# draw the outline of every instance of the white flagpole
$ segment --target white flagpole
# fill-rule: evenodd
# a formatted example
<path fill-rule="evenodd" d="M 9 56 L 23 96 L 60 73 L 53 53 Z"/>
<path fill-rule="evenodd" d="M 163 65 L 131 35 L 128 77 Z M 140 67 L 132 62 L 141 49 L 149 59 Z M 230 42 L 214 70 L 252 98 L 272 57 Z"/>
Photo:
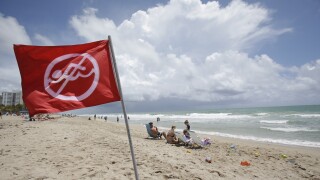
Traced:
<path fill-rule="evenodd" d="M 122 107 L 125 120 L 126 127 L 127 131 L 128 138 L 130 146 L 131 154 L 134 168 L 135 176 L 136 180 L 140 180 L 139 179 L 137 168 L 137 165 L 135 159 L 134 151 L 131 138 L 130 132 L 129 125 L 128 121 L 125 107 L 122 92 L 121 85 L 119 76 L 117 68 L 116 61 L 114 54 L 114 52 L 112 42 L 110 34 L 108 37 L 109 45 L 111 52 L 111 58 L 113 65 L 113 66 L 116 76 L 117 83 L 121 100 Z"/>

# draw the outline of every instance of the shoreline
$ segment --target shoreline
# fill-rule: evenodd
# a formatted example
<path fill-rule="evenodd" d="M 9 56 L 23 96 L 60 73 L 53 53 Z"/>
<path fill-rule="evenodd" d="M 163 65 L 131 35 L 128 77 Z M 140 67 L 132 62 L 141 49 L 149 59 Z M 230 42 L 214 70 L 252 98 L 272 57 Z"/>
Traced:
<path fill-rule="evenodd" d="M 262 146 L 266 145 L 264 146 L 272 145 L 277 146 L 280 148 L 288 148 L 305 149 L 316 150 L 318 149 L 320 153 L 320 147 L 307 146 L 290 144 L 280 143 L 273 142 L 261 141 L 249 139 L 238 138 L 234 137 L 230 137 L 215 135 L 203 133 L 196 131 L 196 133 L 200 135 L 202 137 L 209 137 L 215 139 L 221 139 L 222 141 L 226 141 L 232 143 L 233 141 L 240 142 L 244 142 L 242 143 L 248 142 L 249 144 L 256 143 L 261 144 Z M 109 116 L 108 122 L 117 123 L 116 121 L 116 117 L 112 117 L 111 119 Z M 132 125 L 133 127 L 138 126 L 143 126 L 143 124 L 133 123 L 129 123 L 130 128 Z M 170 129 L 169 127 L 167 128 L 159 126 L 158 127 L 163 131 L 169 131 Z M 77 116 L 78 118 L 87 119 L 92 116 Z M 96 121 L 105 122 L 105 121 L 106 120 L 97 118 Z M 124 119 L 121 119 L 123 124 Z M 182 129 L 179 129 L 179 131 L 182 131 Z M 93 120 L 93 119 L 94 118 L 90 119 Z"/>
<path fill-rule="evenodd" d="M 320 147 L 315 146 L 299 145 L 291 143 L 272 142 L 273 139 L 269 139 L 272 141 L 265 141 L 257 139 L 258 140 L 253 139 L 249 139 L 238 137 L 235 136 L 237 135 L 233 135 L 229 134 L 227 135 L 234 136 L 236 137 L 230 137 L 221 135 L 211 134 L 195 130 L 196 134 L 201 134 L 201 136 L 207 137 L 205 136 L 211 137 L 224 138 L 227 140 L 230 139 L 230 140 L 234 139 L 236 141 L 251 141 L 256 143 L 269 144 L 283 146 L 296 147 L 314 148 L 319 149 L 320 151 Z M 170 127 L 165 127 L 159 126 L 157 127 L 165 131 L 171 130 L 170 129 Z M 116 116 L 114 117 L 109 117 L 108 121 L 115 122 L 116 122 Z M 80 118 L 87 118 L 91 117 L 92 119 L 93 115 L 91 116 L 77 116 Z M 131 125 L 133 126 L 138 125 L 140 124 L 138 123 L 130 123 L 130 120 L 129 123 L 131 127 Z M 102 121 L 104 122 L 105 120 L 97 118 L 96 120 L 98 121 Z M 177 129 L 177 131 L 183 131 L 183 129 Z M 123 117 L 121 120 L 124 121 Z M 143 125 L 143 123 L 142 123 L 139 125 Z M 314 143 L 318 143 L 316 142 L 311 142 Z M 267 138 L 263 138 L 261 139 L 265 139 Z M 291 140 L 287 140 L 285 141 L 289 141 Z M 154 123 L 156 123 L 155 120 Z M 311 141 L 306 141 L 309 142 Z"/>
<path fill-rule="evenodd" d="M 320 147 L 309 146 L 299 145 L 291 144 L 281 143 L 273 142 L 263 141 L 248 139 L 232 137 L 228 137 L 216 135 L 200 134 L 203 136 L 210 136 L 215 137 L 219 139 L 223 139 L 225 141 L 232 141 L 247 142 L 247 141 L 251 143 L 255 143 L 259 144 L 263 146 L 264 145 L 271 145 L 278 146 L 280 149 L 281 147 L 288 148 L 304 149 L 317 150 L 317 148 L 320 152 Z"/>
<path fill-rule="evenodd" d="M 222 142 L 227 142 L 231 144 L 234 142 L 235 142 L 241 145 L 257 146 L 266 148 L 270 148 L 271 145 L 274 149 L 279 149 L 287 151 L 299 151 L 300 153 L 304 152 L 303 153 L 307 152 L 314 155 L 319 153 L 320 152 L 320 148 L 316 147 L 312 147 L 295 145 L 285 144 L 269 142 L 258 141 L 246 139 L 242 139 L 226 137 L 212 135 L 212 137 L 217 139 Z"/>
<path fill-rule="evenodd" d="M 134 174 L 126 130 L 124 122 L 92 120 L 90 122 L 87 118 L 77 117 L 71 118 L 63 117 L 51 120 L 41 121 L 24 121 L 19 117 L 12 117 L 7 119 L 3 117 L 0 121 L 0 172 L 4 179 L 88 179 L 134 179 Z M 200 149 L 191 149 L 181 146 L 166 144 L 164 140 L 157 140 L 147 139 L 147 133 L 144 126 L 130 124 L 131 135 L 140 179 L 304 179 L 320 179 L 320 159 L 319 148 L 288 146 L 214 136 L 210 136 L 199 134 L 200 137 L 210 137 L 213 145 Z M 248 161 L 250 166 L 241 166 L 240 161 Z M 232 151 L 229 146 L 233 144 L 236 145 L 236 150 Z M 206 157 L 212 158 L 212 163 L 205 162 Z"/>
<path fill-rule="evenodd" d="M 212 135 L 203 133 L 199 133 L 197 132 L 201 138 L 202 137 L 208 137 L 212 140 L 210 141 L 216 140 L 220 142 L 218 143 L 228 143 L 231 145 L 233 144 L 238 145 L 236 144 L 247 146 L 258 146 L 256 145 L 266 148 L 270 148 L 270 145 L 271 146 L 277 149 L 281 149 L 283 151 L 293 151 L 293 152 L 297 151 L 301 153 L 303 153 L 307 152 L 311 155 L 318 155 L 320 152 L 320 147 L 315 147 L 299 145 L 288 144 L 271 142 L 253 140 L 249 139 L 236 138 L 232 137 L 228 137 L 216 135 Z M 135 124 L 137 123 L 131 124 L 129 122 L 130 129 L 132 125 L 132 127 L 135 128 L 141 126 L 145 126 L 142 124 Z M 118 123 L 116 121 L 116 117 L 108 118 L 108 122 L 114 123 Z M 170 130 L 170 128 L 159 127 L 159 129 L 166 132 Z M 87 119 L 90 117 L 88 116 L 77 116 L 80 118 Z M 96 118 L 96 121 L 105 122 L 105 120 Z"/>

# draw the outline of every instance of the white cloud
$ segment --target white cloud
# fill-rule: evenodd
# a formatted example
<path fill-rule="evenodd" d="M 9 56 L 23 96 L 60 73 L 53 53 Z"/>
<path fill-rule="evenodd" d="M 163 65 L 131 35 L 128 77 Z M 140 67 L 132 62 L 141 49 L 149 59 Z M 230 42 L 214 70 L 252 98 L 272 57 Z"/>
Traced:
<path fill-rule="evenodd" d="M 319 60 L 314 63 L 305 65 L 301 67 L 289 68 L 284 67 L 277 63 L 267 55 L 258 55 L 252 58 L 247 55 L 244 51 L 255 47 L 256 43 L 263 43 L 265 39 L 275 38 L 284 33 L 291 32 L 291 28 L 274 29 L 272 25 L 272 19 L 269 10 L 257 4 L 248 4 L 239 0 L 233 1 L 225 7 L 221 7 L 217 1 L 208 2 L 204 4 L 199 0 L 172 0 L 167 4 L 151 8 L 146 11 L 140 10 L 133 14 L 131 18 L 122 22 L 119 26 L 115 26 L 113 21 L 106 18 L 99 18 L 95 15 L 97 9 L 85 9 L 84 14 L 72 17 L 70 23 L 78 35 L 89 41 L 105 39 L 107 34 L 112 35 L 116 56 L 125 97 L 130 100 L 155 100 L 161 98 L 174 98 L 212 102 L 231 101 L 248 102 L 253 104 L 270 105 L 290 104 L 307 102 L 313 99 L 320 99 L 318 83 L 320 76 Z M 303 92 L 309 92 L 308 97 Z"/>
<path fill-rule="evenodd" d="M 34 39 L 39 43 L 36 43 L 40 45 L 51 46 L 55 44 L 49 39 L 50 38 L 44 36 L 40 34 L 35 34 Z"/>
<path fill-rule="evenodd" d="M 18 22 L 15 18 L 10 16 L 6 17 L 0 13 L 0 58 L 0 82 L 1 86 L 0 87 L 0 92 L 4 91 L 19 90 L 20 88 L 20 77 L 18 67 L 15 58 L 13 50 L 13 44 L 30 44 L 31 41 L 24 27 L 18 23 Z"/>
<path fill-rule="evenodd" d="M 11 54 L 13 44 L 19 44 L 30 43 L 31 41 L 26 32 L 24 27 L 20 25 L 14 17 L 9 17 L 11 16 L 5 17 L 0 12 L 0 30 L 1 28 L 0 35 L 0 53 L 9 54 Z"/>
<path fill-rule="evenodd" d="M 108 33 L 112 35 L 115 30 L 116 32 L 116 27 L 114 23 L 110 20 L 106 18 L 105 19 L 101 19 L 96 17 L 95 14 L 97 11 L 97 9 L 91 8 L 85 8 L 83 12 L 85 13 L 81 16 L 74 16 L 70 21 L 71 26 L 78 30 L 77 31 L 77 32 L 79 36 L 84 37 L 89 40 L 91 41 L 93 40 L 107 38 Z"/>
<path fill-rule="evenodd" d="M 108 34 L 112 36 L 118 66 L 125 98 L 136 101 L 166 99 L 182 99 L 218 103 L 222 102 L 245 103 L 253 105 L 275 105 L 320 103 L 320 60 L 313 61 L 300 67 L 284 67 L 265 54 L 250 57 L 246 52 L 253 49 L 259 44 L 263 44 L 266 40 L 276 38 L 285 33 L 292 31 L 291 27 L 278 29 L 274 28 L 271 14 L 269 10 L 257 4 L 249 4 L 239 0 L 235 0 L 225 7 L 221 7 L 217 0 L 205 4 L 198 0 L 172 0 L 167 4 L 151 8 L 145 11 L 141 10 L 133 14 L 130 19 L 125 20 L 118 26 L 110 19 L 104 17 L 100 18 L 96 16 L 98 10 L 93 8 L 85 8 L 83 14 L 71 17 L 69 22 L 78 36 L 90 41 L 106 39 Z M 31 44 L 31 41 L 24 27 L 19 24 L 14 17 L 5 17 L 0 14 L 0 64 L 0 83 L 5 85 L 0 87 L 0 92 L 4 90 L 13 90 L 19 88 L 20 78 L 12 47 L 12 43 L 23 44 Z M 52 41 L 40 33 L 35 33 L 34 40 L 43 45 L 53 45 Z"/>

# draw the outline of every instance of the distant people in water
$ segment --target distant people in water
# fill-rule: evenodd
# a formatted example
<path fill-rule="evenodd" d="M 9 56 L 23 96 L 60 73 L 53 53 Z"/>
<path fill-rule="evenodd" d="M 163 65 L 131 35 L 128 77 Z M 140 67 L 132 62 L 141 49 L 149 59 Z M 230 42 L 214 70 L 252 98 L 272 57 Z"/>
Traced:
<path fill-rule="evenodd" d="M 185 120 L 184 124 L 186 125 L 186 128 L 189 132 L 190 130 L 190 125 L 188 120 Z"/>
<path fill-rule="evenodd" d="M 160 117 L 157 117 L 157 122 L 161 121 L 160 120 Z"/>

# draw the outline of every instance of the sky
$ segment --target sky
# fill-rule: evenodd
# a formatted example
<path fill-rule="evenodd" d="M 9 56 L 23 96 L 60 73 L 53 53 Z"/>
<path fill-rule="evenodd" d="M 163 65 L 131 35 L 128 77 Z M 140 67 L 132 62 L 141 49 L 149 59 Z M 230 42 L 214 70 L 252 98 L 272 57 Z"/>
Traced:
<path fill-rule="evenodd" d="M 320 0 L 283 0 L 279 1 L 255 0 L 225 0 L 221 1 L 193 0 L 72 0 L 64 1 L 34 0 L 30 1 L 16 0 L 1 0 L 0 5 L 0 92 L 21 90 L 20 76 L 12 46 L 14 44 L 47 45 L 64 45 L 84 43 L 105 39 L 111 35 L 120 76 L 124 99 L 128 110 L 133 112 L 193 110 L 220 108 L 301 105 L 320 104 Z M 80 112 L 102 113 L 108 111 L 117 111 L 120 107 L 119 102 L 81 110 Z"/>

